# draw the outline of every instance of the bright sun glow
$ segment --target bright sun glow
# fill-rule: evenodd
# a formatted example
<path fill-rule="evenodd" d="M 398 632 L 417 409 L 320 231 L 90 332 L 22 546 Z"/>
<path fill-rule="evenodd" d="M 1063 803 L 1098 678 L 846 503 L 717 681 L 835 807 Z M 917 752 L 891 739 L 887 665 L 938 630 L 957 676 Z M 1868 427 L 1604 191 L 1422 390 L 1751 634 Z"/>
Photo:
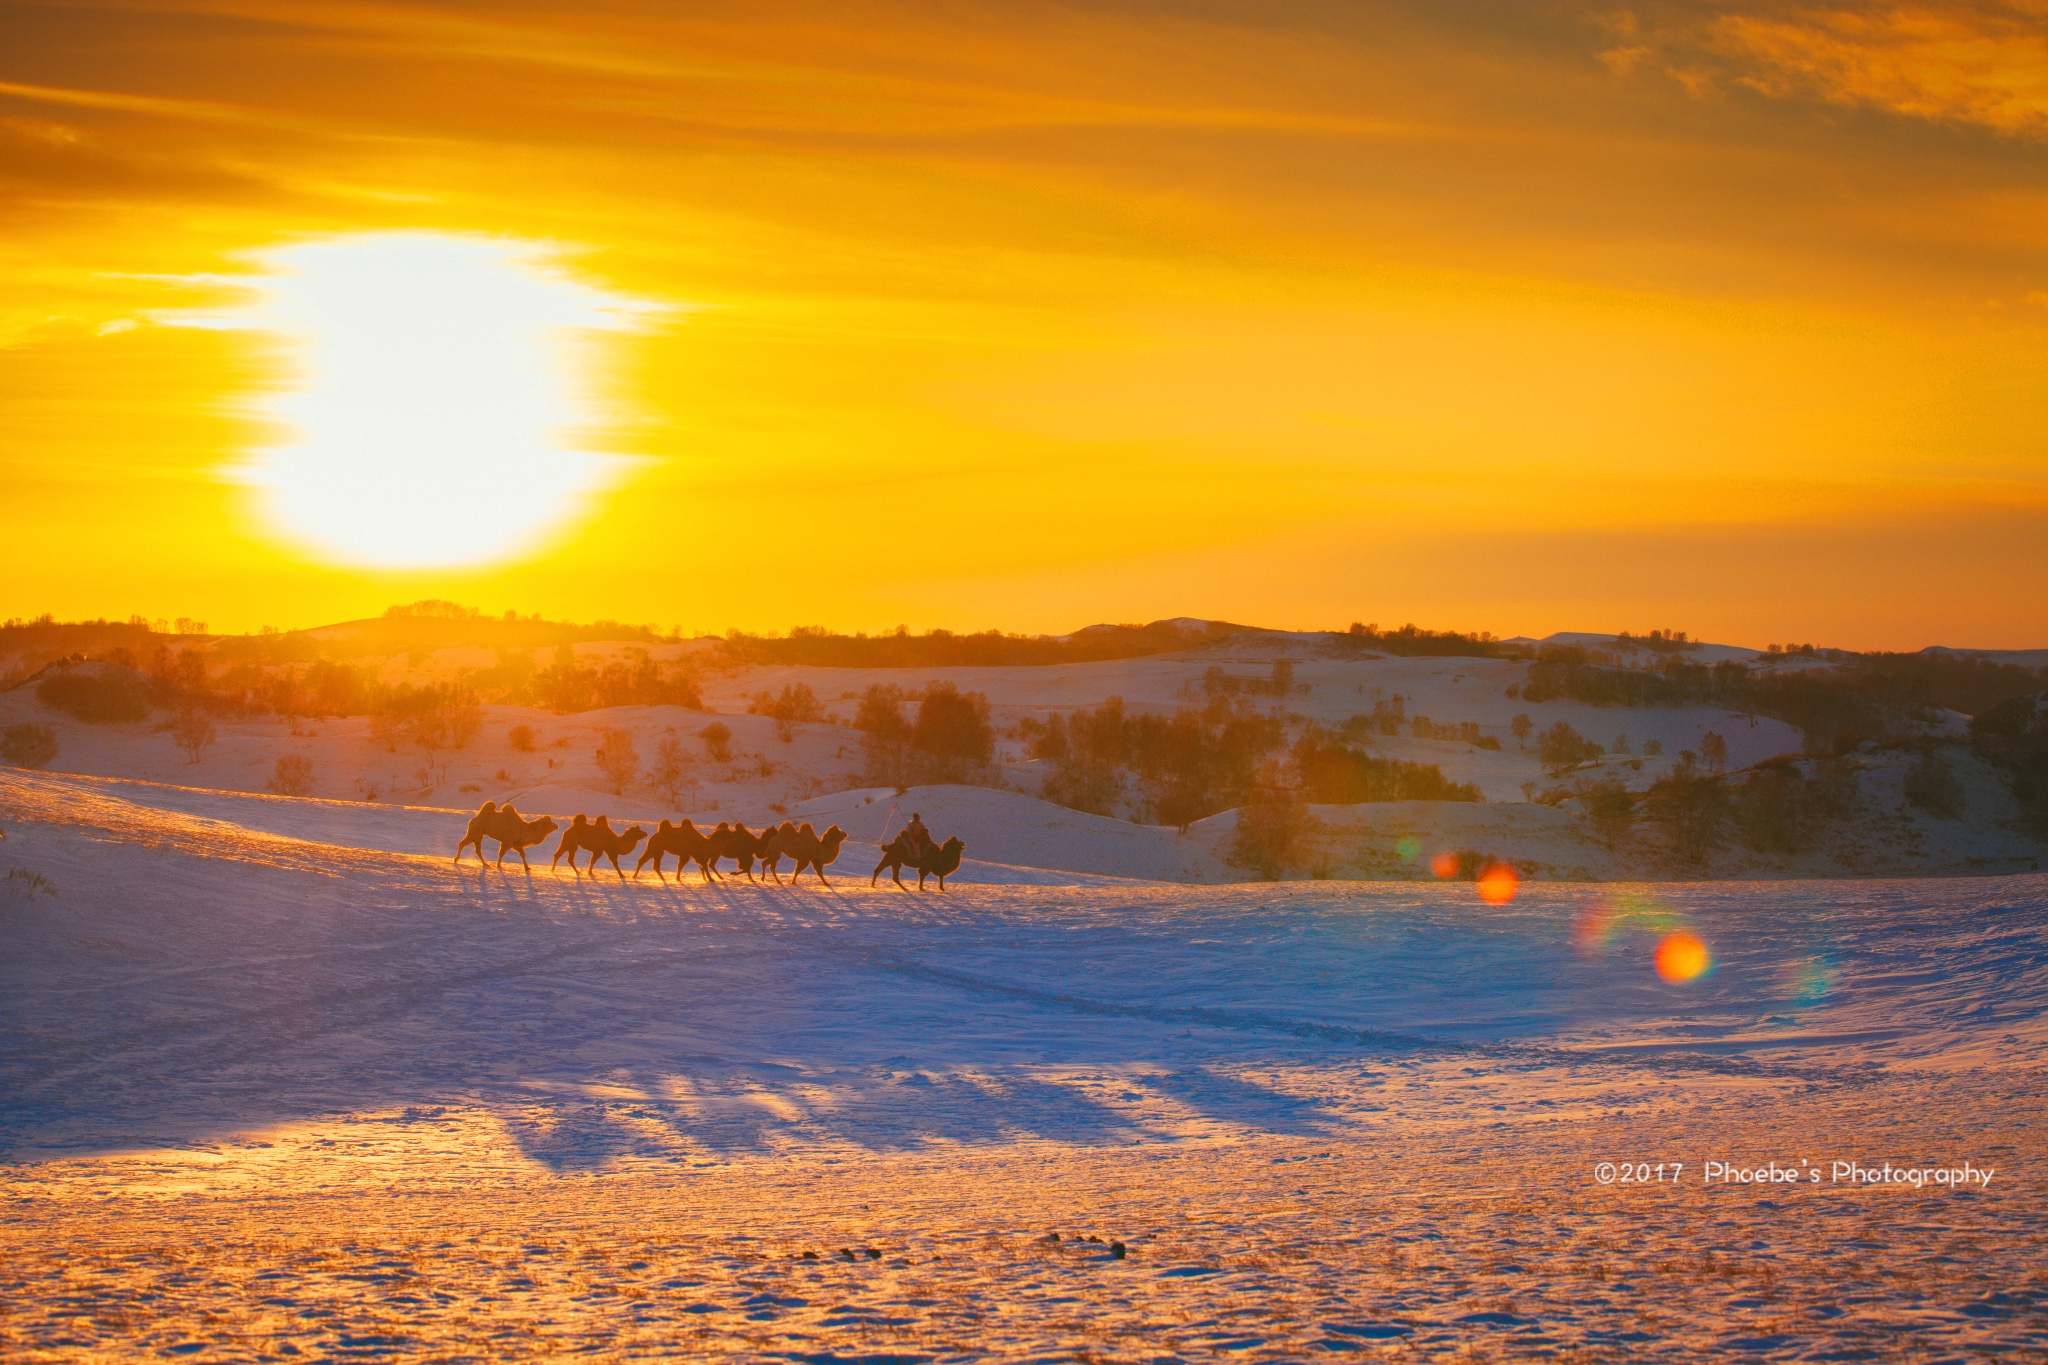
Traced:
<path fill-rule="evenodd" d="M 295 385 L 262 401 L 259 411 L 287 434 L 246 471 L 274 527 L 331 558 L 377 568 L 441 567 L 482 563 L 518 555 L 573 518 L 625 463 L 575 446 L 575 433 L 600 421 L 585 374 L 593 331 L 629 329 L 643 306 L 590 289 L 547 269 L 533 244 L 431 233 L 377 233 L 306 242 L 263 254 L 262 300 L 235 320 L 284 336 L 297 372 Z"/>

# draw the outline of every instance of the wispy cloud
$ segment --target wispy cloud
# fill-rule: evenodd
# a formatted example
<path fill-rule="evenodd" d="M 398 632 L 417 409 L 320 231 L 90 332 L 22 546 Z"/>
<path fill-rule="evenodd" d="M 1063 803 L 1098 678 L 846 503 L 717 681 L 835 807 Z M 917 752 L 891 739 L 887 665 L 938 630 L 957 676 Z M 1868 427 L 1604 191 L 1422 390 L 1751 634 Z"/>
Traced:
<path fill-rule="evenodd" d="M 1735 12 L 1717 20 L 1716 31 L 1729 50 L 1754 60 L 1756 72 L 1742 79 L 1769 94 L 1812 93 L 1834 103 L 1868 106 L 1918 118 L 1979 125 L 2014 134 L 2048 137 L 2048 3 L 1980 5 L 1956 4 L 1823 9 L 1782 17 Z"/>
<path fill-rule="evenodd" d="M 2048 136 L 2048 4 L 2041 0 L 1946 0 L 1942 3 L 1657 3 L 1640 9 L 1599 12 L 1593 21 L 1610 34 L 1612 44 L 1597 55 L 1617 74 L 1660 71 L 1699 95 L 1721 85 L 1743 87 L 1778 99 L 1810 99 L 2035 138 Z"/>

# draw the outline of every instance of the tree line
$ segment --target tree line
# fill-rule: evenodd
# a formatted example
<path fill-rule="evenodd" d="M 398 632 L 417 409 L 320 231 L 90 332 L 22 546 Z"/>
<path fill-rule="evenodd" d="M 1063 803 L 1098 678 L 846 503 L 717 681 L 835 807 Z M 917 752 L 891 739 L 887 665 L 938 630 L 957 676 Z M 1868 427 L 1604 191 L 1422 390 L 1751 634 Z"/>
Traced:
<path fill-rule="evenodd" d="M 1810 752 L 1844 751 L 1862 740 L 1884 740 L 1916 732 L 1946 709 L 1974 716 L 2014 697 L 2039 691 L 2048 683 L 2048 671 L 1973 657 L 1935 653 L 1846 655 L 1827 667 L 1788 671 L 1767 664 L 1754 667 L 1731 661 L 1705 665 L 1667 654 L 1647 668 L 1623 668 L 1595 662 L 1577 646 L 1549 646 L 1530 664 L 1526 680 L 1509 693 L 1531 703 L 1567 699 L 1595 706 L 1712 706 L 1781 720 L 1799 729 Z"/>

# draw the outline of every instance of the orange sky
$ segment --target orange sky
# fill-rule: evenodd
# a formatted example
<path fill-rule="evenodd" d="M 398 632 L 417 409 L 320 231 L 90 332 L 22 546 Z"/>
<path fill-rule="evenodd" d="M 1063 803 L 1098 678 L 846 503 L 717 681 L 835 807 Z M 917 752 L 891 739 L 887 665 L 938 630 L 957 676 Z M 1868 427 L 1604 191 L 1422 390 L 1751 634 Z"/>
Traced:
<path fill-rule="evenodd" d="M 197 616 L 225 629 L 319 624 L 420 597 L 696 629 L 927 626 L 1042 630 L 1188 614 L 1307 628 L 1367 620 L 1515 633 L 1676 626 L 1713 639 L 1873 646 L 2048 646 L 2048 5 L 1358 3 L 889 5 L 122 0 L 0 8 L 0 614 Z M 548 242 L 574 279 L 667 310 L 598 343 L 604 399 L 585 444 L 629 458 L 579 516 L 522 557 L 468 568 L 394 572 L 334 561 L 275 522 L 240 473 L 272 435 L 258 416 L 284 371 L 260 334 L 176 324 L 246 296 L 223 281 L 292 242 L 398 229 Z"/>

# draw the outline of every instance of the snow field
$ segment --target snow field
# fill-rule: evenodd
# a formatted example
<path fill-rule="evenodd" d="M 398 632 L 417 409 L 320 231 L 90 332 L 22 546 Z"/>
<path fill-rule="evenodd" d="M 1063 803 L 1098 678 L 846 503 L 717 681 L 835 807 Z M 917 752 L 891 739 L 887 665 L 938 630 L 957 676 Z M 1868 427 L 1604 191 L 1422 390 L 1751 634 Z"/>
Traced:
<path fill-rule="evenodd" d="M 0 773 L 0 864 L 38 870 L 57 891 L 0 899 L 0 1137 L 7 1215 L 0 1225 L 0 1352 L 14 1358 L 515 1358 L 563 1352 L 803 1359 L 1293 1359 L 1323 1353 L 1802 1358 L 1847 1350 L 1911 1360 L 2048 1347 L 2041 1169 L 2048 879 L 1623 886 L 1529 884 L 1509 907 L 1485 908 L 1464 885 L 1294 883 L 1208 888 L 999 868 L 925 897 L 838 876 L 834 888 L 651 883 L 449 865 L 449 814 L 207 793 Z M 1811 1158 L 1992 1164 L 2003 1174 L 1981 1192 L 1600 1185 L 1600 1161 Z M 1656 941 L 1680 925 L 1712 946 L 1714 970 L 1686 983 L 1652 970 Z"/>

